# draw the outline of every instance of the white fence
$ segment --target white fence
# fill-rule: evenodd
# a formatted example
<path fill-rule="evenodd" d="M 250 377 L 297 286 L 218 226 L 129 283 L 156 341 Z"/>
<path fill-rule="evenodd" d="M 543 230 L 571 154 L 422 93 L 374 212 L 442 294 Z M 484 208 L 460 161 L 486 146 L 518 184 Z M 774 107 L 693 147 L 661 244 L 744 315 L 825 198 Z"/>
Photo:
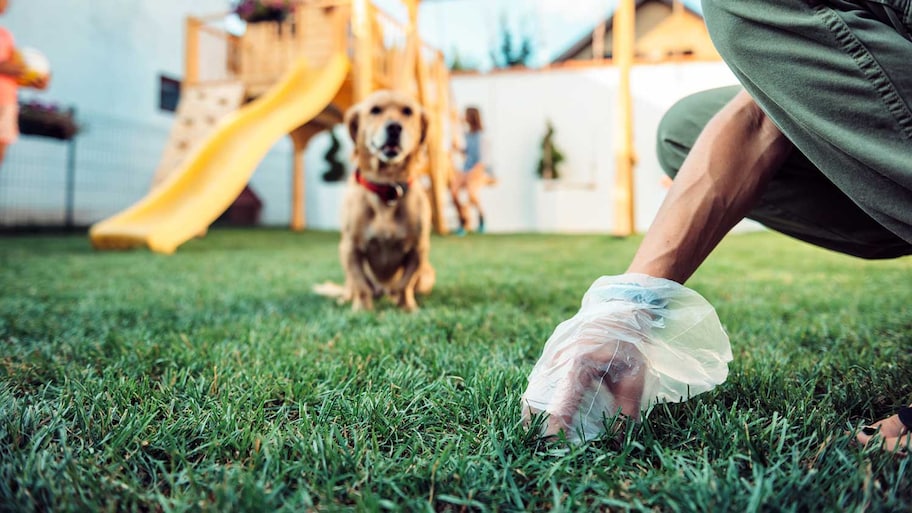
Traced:
<path fill-rule="evenodd" d="M 541 71 L 512 71 L 481 75 L 463 75 L 452 78 L 455 101 L 460 109 L 472 104 L 480 108 L 491 145 L 493 170 L 499 182 L 481 193 L 486 212 L 486 229 L 491 232 L 573 232 L 610 233 L 614 224 L 613 203 L 616 122 L 617 70 L 609 66 Z M 88 225 L 133 203 L 145 194 L 166 139 L 167 127 L 156 123 L 133 123 L 108 117 L 83 115 L 87 130 L 77 140 L 74 216 L 76 225 Z M 634 67 L 632 78 L 635 142 L 638 161 L 635 171 L 636 226 L 641 232 L 648 227 L 666 191 L 655 153 L 655 130 L 665 110 L 678 99 L 695 91 L 736 83 L 723 63 L 687 63 Z M 42 140 L 25 139 L 14 145 L 0 174 L 0 226 L 49 223 L 62 218 L 66 167 L 63 148 Z M 321 177 L 328 167 L 324 155 L 329 147 L 329 134 L 319 134 L 306 151 L 306 212 L 308 228 L 334 230 L 339 228 L 339 211 L 344 183 L 325 183 Z M 291 151 L 287 139 L 279 142 L 251 179 L 251 188 L 263 199 L 262 225 L 287 225 L 290 215 Z M 554 142 L 565 156 L 562 180 L 544 184 L 535 174 L 547 120 L 555 126 Z M 351 146 L 343 126 L 335 130 L 342 143 L 341 158 L 345 162 Z M 447 216 L 455 226 L 455 216 L 451 209 Z"/>
<path fill-rule="evenodd" d="M 486 229 L 491 232 L 577 232 L 610 233 L 614 224 L 613 201 L 618 72 L 615 67 L 586 67 L 544 71 L 510 71 L 481 75 L 457 75 L 452 79 L 456 104 L 461 108 L 472 105 L 480 108 L 492 151 L 491 162 L 499 183 L 482 191 L 482 201 L 486 211 Z M 676 100 L 697 91 L 737 83 L 723 63 L 667 64 L 635 67 L 631 77 L 634 106 L 634 137 L 638 161 L 635 171 L 636 226 L 641 232 L 649 226 L 665 194 L 662 172 L 657 160 L 655 148 L 656 128 L 663 114 Z M 311 227 L 334 229 L 338 227 L 339 186 L 325 186 L 312 173 L 308 178 L 308 221 Z M 565 157 L 562 180 L 544 183 L 535 174 L 548 119 L 555 125 L 554 142 Z"/>

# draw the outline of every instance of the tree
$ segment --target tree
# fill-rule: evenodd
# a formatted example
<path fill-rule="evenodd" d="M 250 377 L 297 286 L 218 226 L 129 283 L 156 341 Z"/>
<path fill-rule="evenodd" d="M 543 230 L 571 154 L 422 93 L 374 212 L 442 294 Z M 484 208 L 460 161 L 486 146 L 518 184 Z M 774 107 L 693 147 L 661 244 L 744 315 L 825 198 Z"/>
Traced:
<path fill-rule="evenodd" d="M 517 36 L 512 33 L 506 14 L 501 16 L 500 27 L 501 36 L 500 45 L 497 49 L 491 51 L 491 57 L 495 67 L 503 68 L 507 68 L 515 66 L 529 66 L 536 50 L 533 38 L 526 30 Z"/>

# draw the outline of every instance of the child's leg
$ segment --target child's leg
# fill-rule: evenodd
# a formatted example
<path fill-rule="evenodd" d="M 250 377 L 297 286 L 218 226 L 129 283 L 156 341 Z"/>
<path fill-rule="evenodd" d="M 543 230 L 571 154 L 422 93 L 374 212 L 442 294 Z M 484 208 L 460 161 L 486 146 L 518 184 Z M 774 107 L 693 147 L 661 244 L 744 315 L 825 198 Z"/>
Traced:
<path fill-rule="evenodd" d="M 18 122 L 18 104 L 13 104 L 9 105 L 0 105 L 0 167 L 2 167 L 5 157 L 7 147 L 16 141 L 19 135 Z"/>

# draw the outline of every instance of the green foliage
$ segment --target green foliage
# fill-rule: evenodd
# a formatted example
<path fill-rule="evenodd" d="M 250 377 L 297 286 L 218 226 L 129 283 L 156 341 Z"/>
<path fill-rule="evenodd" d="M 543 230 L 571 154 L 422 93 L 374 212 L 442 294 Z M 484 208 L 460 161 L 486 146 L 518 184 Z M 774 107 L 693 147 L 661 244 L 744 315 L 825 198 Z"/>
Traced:
<path fill-rule="evenodd" d="M 508 68 L 518 66 L 529 66 L 533 57 L 535 52 L 535 46 L 533 37 L 529 32 L 525 30 L 517 36 L 513 34 L 506 14 L 501 16 L 500 25 L 500 43 L 498 47 L 490 52 L 491 58 L 494 66 L 498 68 Z"/>
<path fill-rule="evenodd" d="M 330 168 L 322 175 L 323 180 L 327 182 L 336 182 L 344 180 L 346 173 L 346 167 L 344 163 L 339 160 L 339 151 L 341 147 L 340 141 L 336 135 L 334 130 L 329 130 L 331 141 L 330 149 L 323 156 Z"/>
<path fill-rule="evenodd" d="M 374 314 L 356 313 L 310 292 L 310 286 L 328 279 L 341 282 L 337 233 L 215 229 L 167 257 L 143 251 L 96 252 L 84 237 L 21 237 L 0 239 L 0 511 L 669 511 L 909 511 L 912 506 L 910 461 L 852 445 L 844 432 L 894 411 L 912 396 L 910 259 L 875 262 L 847 258 L 769 233 L 730 236 L 688 283 L 715 305 L 732 342 L 735 357 L 727 383 L 685 403 L 657 407 L 641 424 L 626 423 L 619 436 L 572 448 L 538 441 L 519 425 L 520 397 L 529 373 L 554 326 L 577 311 L 582 293 L 598 275 L 622 273 L 640 241 L 599 236 L 523 235 L 433 239 L 431 257 L 439 275 L 436 288 L 415 315 L 402 313 L 383 300 Z"/>
<path fill-rule="evenodd" d="M 464 71 L 466 68 L 462 62 L 460 54 L 458 52 L 454 52 L 454 55 L 449 65 L 449 69 L 452 71 Z"/>
<path fill-rule="evenodd" d="M 538 164 L 537 173 L 540 179 L 556 179 L 560 178 L 560 165 L 565 159 L 564 155 L 556 146 L 553 141 L 554 135 L 554 128 L 552 122 L 548 120 L 546 126 L 546 132 L 541 144 L 541 157 Z"/>
<path fill-rule="evenodd" d="M 453 49 L 453 57 L 449 65 L 449 69 L 452 71 L 473 71 L 477 69 L 477 67 L 464 59 L 457 49 Z"/>

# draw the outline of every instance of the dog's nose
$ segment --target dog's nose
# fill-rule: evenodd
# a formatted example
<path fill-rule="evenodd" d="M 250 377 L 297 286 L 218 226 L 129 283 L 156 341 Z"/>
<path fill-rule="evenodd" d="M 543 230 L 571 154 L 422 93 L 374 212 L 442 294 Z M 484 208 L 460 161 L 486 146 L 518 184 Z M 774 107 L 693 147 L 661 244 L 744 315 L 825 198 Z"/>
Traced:
<path fill-rule="evenodd" d="M 386 126 L 386 131 L 388 136 L 396 138 L 401 134 L 402 130 L 401 124 L 397 123 L 391 123 Z"/>

